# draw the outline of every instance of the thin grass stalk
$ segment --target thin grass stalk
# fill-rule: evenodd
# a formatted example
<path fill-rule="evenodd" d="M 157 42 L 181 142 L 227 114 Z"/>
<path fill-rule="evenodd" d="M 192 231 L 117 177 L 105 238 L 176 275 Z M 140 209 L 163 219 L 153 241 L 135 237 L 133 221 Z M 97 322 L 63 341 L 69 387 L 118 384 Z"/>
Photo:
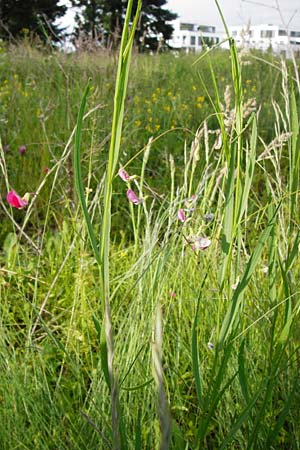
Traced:
<path fill-rule="evenodd" d="M 160 450 L 168 450 L 171 442 L 171 420 L 169 408 L 164 386 L 162 360 L 162 342 L 163 332 L 162 315 L 161 306 L 158 304 L 156 314 L 155 327 L 154 340 L 152 344 L 152 355 L 153 375 L 157 386 L 158 400 L 158 412 L 161 432 L 160 445 Z"/>
<path fill-rule="evenodd" d="M 293 83 L 294 82 L 290 81 L 290 86 L 291 96 L 290 101 L 291 131 L 292 133 L 290 145 L 290 159 L 289 163 L 290 167 L 289 173 L 290 177 L 289 183 L 290 207 L 290 231 L 292 231 L 295 218 L 294 215 L 295 210 L 297 207 L 297 201 L 298 197 L 297 194 L 299 175 L 300 149 L 299 151 L 299 122 L 297 108 L 296 98 L 295 96 Z"/>
<path fill-rule="evenodd" d="M 139 193 L 140 198 L 144 198 L 143 192 L 143 188 L 145 176 L 145 169 L 148 161 L 152 143 L 153 137 L 150 137 L 144 153 L 141 171 L 140 180 L 138 185 Z M 137 219 L 136 232 L 137 238 L 135 241 L 135 251 L 137 250 L 138 242 L 140 236 L 141 214 L 142 210 L 139 206 L 137 213 Z M 147 219 L 147 211 L 146 207 L 145 202 L 143 202 L 144 210 Z"/>
<path fill-rule="evenodd" d="M 75 180 L 77 191 L 83 211 L 88 233 L 92 246 L 95 258 L 99 266 L 100 272 L 100 291 L 104 320 L 104 333 L 101 329 L 102 340 L 101 344 L 102 350 L 101 355 L 104 374 L 108 373 L 111 398 L 111 407 L 112 427 L 113 449 L 118 450 L 121 444 L 120 439 L 120 428 L 118 382 L 117 377 L 114 372 L 114 344 L 110 302 L 109 271 L 110 238 L 111 218 L 112 183 L 118 160 L 122 130 L 124 111 L 124 107 L 127 89 L 130 63 L 134 36 L 140 13 L 142 2 L 139 0 L 131 29 L 129 31 L 133 0 L 129 0 L 127 7 L 120 48 L 115 90 L 111 138 L 104 187 L 104 196 L 103 215 L 100 238 L 100 246 L 99 250 L 86 204 L 80 169 L 80 145 L 83 114 L 89 89 L 89 85 L 85 88 L 78 117 L 75 141 L 75 156 L 74 160 Z"/>
<path fill-rule="evenodd" d="M 268 263 L 269 285 L 269 297 L 272 305 L 274 305 L 276 301 L 277 297 L 276 278 L 277 272 L 276 268 L 277 264 L 277 252 L 276 250 L 278 245 L 277 243 L 276 226 L 274 226 L 270 233 L 268 245 Z M 268 218 L 270 221 L 274 213 L 274 206 L 271 201 L 268 208 Z"/>
<path fill-rule="evenodd" d="M 9 189 L 9 185 L 7 169 L 6 165 L 5 156 L 1 140 L 1 136 L 0 139 L 0 165 L 1 171 L 3 175 L 7 191 L 8 193 Z"/>
<path fill-rule="evenodd" d="M 123 122 L 125 100 L 126 96 L 131 55 L 134 34 L 141 8 L 141 0 L 139 0 L 135 17 L 130 33 L 128 28 L 131 15 L 133 1 L 129 0 L 126 13 L 120 49 L 114 101 L 114 107 L 111 137 L 107 170 L 105 179 L 103 216 L 100 239 L 100 281 L 101 299 L 105 310 L 104 315 L 105 337 L 107 352 L 107 366 L 109 375 L 111 392 L 112 427 L 113 439 L 113 448 L 116 449 L 120 448 L 120 431 L 119 408 L 118 381 L 114 371 L 114 344 L 110 302 L 109 273 L 110 238 L 111 218 L 112 183 L 118 160 Z"/>
<path fill-rule="evenodd" d="M 275 223 L 275 219 L 277 215 L 279 207 L 277 207 L 272 217 L 267 226 L 258 239 L 258 242 L 248 262 L 241 280 L 233 294 L 230 305 L 222 324 L 219 337 L 219 347 L 222 347 L 230 334 L 236 330 L 239 314 L 242 308 L 243 298 L 243 292 L 248 285 L 252 275 L 260 259 L 261 254 L 265 244 L 268 240 Z"/>
<path fill-rule="evenodd" d="M 223 262 L 221 268 L 219 279 L 222 288 L 226 274 L 230 269 L 232 257 L 233 242 L 237 237 L 237 248 L 241 249 L 241 233 L 238 224 L 240 205 L 242 200 L 241 183 L 241 167 L 243 136 L 243 108 L 242 99 L 243 101 L 242 89 L 241 70 L 238 58 L 237 51 L 234 41 L 230 36 L 225 20 L 217 0 L 215 2 L 225 29 L 230 46 L 231 63 L 233 84 L 235 95 L 235 111 L 236 115 L 235 122 L 236 141 L 231 146 L 231 151 L 227 153 L 227 159 L 230 169 L 226 199 L 224 218 L 224 229 L 222 250 L 223 254 Z M 239 251 L 236 259 L 235 270 L 236 274 L 239 264 Z M 230 180 L 230 177 L 237 178 L 234 180 Z M 234 158 L 234 164 L 231 163 Z"/>
<path fill-rule="evenodd" d="M 105 336 L 107 352 L 107 366 L 109 375 L 111 391 L 112 429 L 113 437 L 113 448 L 116 449 L 120 448 L 120 431 L 119 408 L 118 381 L 114 371 L 114 344 L 110 302 L 109 273 L 110 236 L 111 218 L 112 183 L 118 160 L 122 130 L 125 100 L 127 91 L 128 79 L 132 48 L 134 35 L 141 9 L 141 0 L 138 1 L 137 9 L 130 33 L 129 32 L 129 23 L 131 15 L 133 0 L 129 0 L 126 12 L 121 42 L 116 83 L 114 101 L 114 107 L 111 137 L 107 170 L 105 179 L 103 216 L 100 239 L 100 279 L 101 299 L 105 311 L 104 316 Z"/>

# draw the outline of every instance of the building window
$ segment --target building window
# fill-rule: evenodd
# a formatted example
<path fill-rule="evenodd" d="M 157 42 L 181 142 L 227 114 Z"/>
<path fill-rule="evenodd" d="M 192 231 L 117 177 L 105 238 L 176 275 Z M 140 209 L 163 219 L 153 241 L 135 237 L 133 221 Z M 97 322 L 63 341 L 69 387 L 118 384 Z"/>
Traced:
<path fill-rule="evenodd" d="M 295 37 L 299 38 L 300 36 L 300 31 L 291 31 L 290 34 L 291 37 Z"/>
<path fill-rule="evenodd" d="M 284 30 L 279 30 L 278 35 L 281 36 L 286 36 L 287 34 L 288 33 Z"/>
<path fill-rule="evenodd" d="M 190 44 L 191 46 L 195 46 L 196 44 L 196 37 L 195 36 L 191 36 L 190 39 Z"/>
<path fill-rule="evenodd" d="M 207 36 L 203 36 L 202 38 L 203 44 L 209 47 L 211 47 L 214 43 L 214 38 Z"/>
<path fill-rule="evenodd" d="M 184 36 L 186 35 L 182 36 L 182 44 L 185 45 L 186 43 L 186 36 Z"/>
<path fill-rule="evenodd" d="M 180 30 L 190 31 L 194 31 L 194 26 L 196 25 L 189 23 L 180 23 Z"/>
<path fill-rule="evenodd" d="M 207 33 L 215 33 L 216 29 L 214 26 L 209 26 L 201 25 L 197 27 L 198 31 L 201 31 Z"/>
<path fill-rule="evenodd" d="M 274 31 L 272 30 L 262 30 L 261 33 L 261 38 L 273 38 L 274 36 Z"/>

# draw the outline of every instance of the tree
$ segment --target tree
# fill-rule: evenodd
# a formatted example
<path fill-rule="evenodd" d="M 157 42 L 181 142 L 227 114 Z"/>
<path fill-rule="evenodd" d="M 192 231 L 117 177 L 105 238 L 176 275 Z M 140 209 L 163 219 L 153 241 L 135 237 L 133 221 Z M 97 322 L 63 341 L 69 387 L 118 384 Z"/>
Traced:
<path fill-rule="evenodd" d="M 128 2 L 123 0 L 72 0 L 72 5 L 81 8 L 81 13 L 76 16 L 77 27 L 75 32 L 78 36 L 79 31 L 82 31 L 93 38 L 101 38 L 101 43 L 107 45 L 110 43 L 117 44 L 120 38 L 127 5 Z M 162 42 L 171 38 L 173 28 L 170 22 L 176 18 L 178 15 L 162 7 L 167 3 L 167 0 L 143 0 L 142 9 L 138 27 L 135 38 L 140 51 L 148 49 L 156 50 L 160 47 Z M 133 15 L 137 4 L 137 0 L 133 1 Z"/>
<path fill-rule="evenodd" d="M 31 32 L 35 35 L 38 35 L 45 42 L 48 38 L 52 41 L 58 41 L 63 30 L 55 24 L 56 19 L 60 18 L 65 14 L 67 7 L 63 5 L 58 5 L 60 0 L 0 0 L 0 38 L 7 40 L 20 37 L 24 35 L 24 31 Z"/>
<path fill-rule="evenodd" d="M 77 26 L 74 33 L 76 37 L 81 33 L 94 39 L 98 39 L 101 34 L 102 36 L 104 29 L 102 24 L 103 16 L 103 9 L 102 0 L 71 0 L 73 8 L 74 7 L 80 8 L 80 13 L 76 13 L 75 20 Z"/>
<path fill-rule="evenodd" d="M 171 38 L 174 28 L 170 22 L 177 18 L 177 14 L 170 11 L 162 7 L 167 3 L 167 0 L 143 0 L 143 6 L 139 26 L 136 35 L 136 39 L 140 50 L 142 51 L 146 49 L 156 50 L 164 43 Z"/>

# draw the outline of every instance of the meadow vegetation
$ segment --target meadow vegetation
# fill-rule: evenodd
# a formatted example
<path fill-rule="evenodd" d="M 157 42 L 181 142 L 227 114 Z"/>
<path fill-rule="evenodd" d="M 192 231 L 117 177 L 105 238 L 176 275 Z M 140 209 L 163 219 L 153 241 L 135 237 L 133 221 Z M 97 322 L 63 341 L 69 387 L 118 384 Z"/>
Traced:
<path fill-rule="evenodd" d="M 205 55 L 132 55 L 127 92 L 125 81 L 121 91 L 125 101 L 124 121 L 118 159 L 113 160 L 110 176 L 107 164 L 111 139 L 118 55 L 102 53 L 63 54 L 50 50 L 39 50 L 26 43 L 0 50 L 0 70 L 1 200 L 0 213 L 0 449 L 91 449 L 118 448 L 117 425 L 121 449 L 300 449 L 299 312 L 300 307 L 299 254 L 299 79 L 292 62 L 261 54 L 238 54 L 233 46 L 230 52 L 217 49 Z M 95 237 L 101 235 L 99 254 L 108 237 L 102 236 L 109 185 L 112 189 L 110 242 L 109 257 L 109 307 L 114 339 L 114 361 L 115 397 L 103 363 L 103 335 L 105 310 L 102 280 L 81 205 L 85 201 Z M 27 207 L 19 210 L 9 207 L 5 196 L 12 188 L 20 194 L 31 193 Z M 82 199 L 78 198 L 78 169 L 75 159 L 80 156 Z M 119 167 L 124 167 L 132 179 L 125 181 L 118 177 Z M 131 188 L 142 202 L 131 203 L 126 196 Z M 114 406 L 118 412 L 116 421 L 110 419 Z M 201 239 L 210 240 L 204 249 Z"/>

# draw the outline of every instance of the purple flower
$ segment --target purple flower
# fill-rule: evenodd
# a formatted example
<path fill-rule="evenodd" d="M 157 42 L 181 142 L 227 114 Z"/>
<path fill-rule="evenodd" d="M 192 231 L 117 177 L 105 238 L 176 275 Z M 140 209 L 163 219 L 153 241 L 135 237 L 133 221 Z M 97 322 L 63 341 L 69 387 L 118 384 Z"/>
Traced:
<path fill-rule="evenodd" d="M 139 198 L 132 189 L 128 189 L 126 194 L 129 201 L 134 204 L 136 205 L 140 205 L 138 204 L 142 203 L 142 199 Z"/>
<path fill-rule="evenodd" d="M 24 155 L 26 152 L 26 146 L 24 145 L 22 145 L 19 147 L 19 151 L 20 155 Z"/>
<path fill-rule="evenodd" d="M 177 217 L 179 218 L 177 219 L 183 223 L 186 221 L 186 217 L 183 209 L 181 207 L 178 211 Z"/>

